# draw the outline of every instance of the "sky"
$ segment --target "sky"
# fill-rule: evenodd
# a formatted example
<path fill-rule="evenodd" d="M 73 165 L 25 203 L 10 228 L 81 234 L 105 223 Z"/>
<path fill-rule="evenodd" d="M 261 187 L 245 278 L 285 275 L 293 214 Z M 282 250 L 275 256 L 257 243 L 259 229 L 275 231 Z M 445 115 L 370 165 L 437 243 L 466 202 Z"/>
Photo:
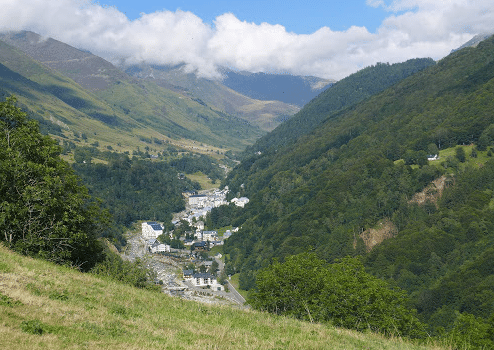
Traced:
<path fill-rule="evenodd" d="M 0 0 L 0 30 L 31 30 L 45 37 L 51 37 L 81 49 L 88 50 L 114 63 L 126 65 L 144 63 L 164 65 L 182 65 L 185 72 L 195 72 L 200 78 L 221 79 L 220 67 L 245 71 L 307 75 L 339 80 L 365 67 L 381 62 L 396 63 L 419 57 L 430 57 L 438 61 L 478 33 L 494 33 L 494 0 L 354 0 L 338 1 L 252 0 L 248 1 L 232 0 L 201 1 L 197 0 L 101 0 L 97 2 L 89 0 Z"/>

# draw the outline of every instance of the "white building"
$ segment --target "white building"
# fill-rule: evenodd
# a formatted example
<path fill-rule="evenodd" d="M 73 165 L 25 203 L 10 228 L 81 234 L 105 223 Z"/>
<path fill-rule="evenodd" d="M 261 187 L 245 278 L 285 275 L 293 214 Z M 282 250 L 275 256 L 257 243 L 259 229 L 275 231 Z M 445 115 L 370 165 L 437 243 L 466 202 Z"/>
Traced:
<path fill-rule="evenodd" d="M 189 274 L 188 271 L 184 271 L 184 279 L 189 282 L 196 287 L 209 287 L 213 290 L 220 291 L 224 290 L 224 287 L 218 283 L 216 277 L 208 273 L 201 273 Z"/>
<path fill-rule="evenodd" d="M 172 251 L 171 250 L 171 246 L 166 244 L 159 243 L 151 246 L 150 245 L 150 249 L 151 253 L 168 252 Z"/>
<path fill-rule="evenodd" d="M 214 241 L 218 240 L 218 235 L 217 231 L 203 231 L 202 234 L 202 238 L 200 238 L 204 241 Z"/>
<path fill-rule="evenodd" d="M 201 207 L 205 206 L 206 202 L 208 198 L 206 195 L 193 195 L 188 197 L 189 204 L 190 206 Z"/>
<path fill-rule="evenodd" d="M 155 222 L 143 222 L 142 225 L 142 235 L 144 239 L 156 239 L 159 235 L 163 234 L 163 227 L 159 224 Z"/>
<path fill-rule="evenodd" d="M 231 203 L 234 203 L 235 205 L 243 208 L 249 201 L 250 200 L 246 197 L 243 197 L 239 198 L 233 198 L 231 201 Z"/>

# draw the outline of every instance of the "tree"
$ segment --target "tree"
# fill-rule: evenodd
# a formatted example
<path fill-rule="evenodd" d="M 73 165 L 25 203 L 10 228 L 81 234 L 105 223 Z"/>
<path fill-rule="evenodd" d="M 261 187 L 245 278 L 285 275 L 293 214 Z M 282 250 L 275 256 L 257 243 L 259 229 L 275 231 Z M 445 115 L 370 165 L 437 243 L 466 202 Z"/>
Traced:
<path fill-rule="evenodd" d="M 479 349 L 492 349 L 494 346 L 494 327 L 492 321 L 494 321 L 494 313 L 487 323 L 482 318 L 469 314 L 458 314 L 450 335 L 454 343 L 458 348 Z"/>
<path fill-rule="evenodd" d="M 43 258 L 61 264 L 76 266 L 84 270 L 90 269 L 94 264 L 102 259 L 102 246 L 98 240 L 99 236 L 107 227 L 108 217 L 90 197 L 86 188 L 82 185 L 68 164 L 60 158 L 61 148 L 50 137 L 41 135 L 37 122 L 27 118 L 25 113 L 15 106 L 16 99 L 12 97 L 0 103 L 0 190 L 0 230 L 3 234 L 1 238 L 11 248 L 23 254 Z"/>
<path fill-rule="evenodd" d="M 407 336 L 423 336 L 423 327 L 416 317 L 414 311 L 407 308 L 408 299 L 404 291 L 390 288 L 386 282 L 366 273 L 361 262 L 355 258 L 345 258 L 333 264 L 328 264 L 319 258 L 313 253 L 304 253 L 286 258 L 284 263 L 275 262 L 270 266 L 259 271 L 256 277 L 256 289 L 250 293 L 248 302 L 253 308 L 266 311 L 316 322 L 329 321 L 338 326 L 360 330 L 368 329 L 389 334 L 397 334 Z"/>
<path fill-rule="evenodd" d="M 457 146 L 455 149 L 455 154 L 457 159 L 462 163 L 466 161 L 466 156 L 464 148 L 460 146 Z"/>
<path fill-rule="evenodd" d="M 215 260 L 214 259 L 211 265 L 210 272 L 215 275 L 217 274 L 217 269 L 218 271 L 219 266 L 218 262 Z"/>

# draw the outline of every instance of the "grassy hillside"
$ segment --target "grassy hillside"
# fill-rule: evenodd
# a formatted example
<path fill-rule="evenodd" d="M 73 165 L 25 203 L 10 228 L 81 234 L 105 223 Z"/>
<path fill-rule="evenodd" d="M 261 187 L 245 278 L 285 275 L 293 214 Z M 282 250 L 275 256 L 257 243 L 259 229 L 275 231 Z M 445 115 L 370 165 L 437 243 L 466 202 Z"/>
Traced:
<path fill-rule="evenodd" d="M 251 98 L 227 87 L 223 83 L 202 78 L 197 78 L 195 74 L 191 73 L 187 74 L 182 71 L 180 66 L 176 67 L 153 66 L 142 64 L 138 66 L 127 67 L 126 71 L 131 75 L 150 81 L 152 81 L 161 86 L 178 92 L 195 100 L 246 120 L 252 124 L 258 126 L 265 131 L 271 131 L 283 121 L 287 119 L 300 110 L 298 106 L 274 100 L 259 100 Z"/>
<path fill-rule="evenodd" d="M 165 148 L 162 141 L 186 148 L 193 141 L 206 144 L 203 151 L 214 148 L 241 150 L 265 133 L 242 118 L 233 116 L 210 107 L 198 100 L 162 87 L 152 82 L 140 81 L 119 70 L 108 62 L 89 53 L 81 51 L 52 39 L 42 40 L 38 35 L 28 32 L 22 32 L 17 34 L 2 35 L 0 38 L 9 43 L 1 42 L 2 48 L 0 55 L 2 90 L 3 95 L 17 94 L 20 102 L 38 119 L 45 123 L 50 132 L 77 142 L 74 132 L 86 135 L 95 141 L 101 142 L 118 150 L 136 149 L 144 137 L 149 140 L 157 139 L 162 142 L 155 145 L 157 151 Z"/>
<path fill-rule="evenodd" d="M 323 325 L 300 322 L 295 320 L 247 310 L 241 310 L 230 307 L 201 304 L 131 287 L 42 261 L 19 256 L 0 245 L 0 347 L 6 349 L 78 349 L 82 348 L 101 349 L 326 349 L 396 349 L 400 350 L 441 349 L 437 346 L 420 346 L 398 339 L 386 339 L 378 335 L 358 333 Z"/>

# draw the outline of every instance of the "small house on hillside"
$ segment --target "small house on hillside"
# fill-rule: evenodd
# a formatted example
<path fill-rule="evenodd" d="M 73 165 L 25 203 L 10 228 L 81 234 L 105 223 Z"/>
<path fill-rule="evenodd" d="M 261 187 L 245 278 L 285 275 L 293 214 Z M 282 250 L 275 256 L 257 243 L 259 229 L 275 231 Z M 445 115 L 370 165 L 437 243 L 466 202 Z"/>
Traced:
<path fill-rule="evenodd" d="M 183 276 L 184 280 L 190 280 L 192 277 L 194 273 L 194 271 L 192 270 L 183 270 Z"/>
<path fill-rule="evenodd" d="M 192 245 L 193 249 L 197 251 L 204 251 L 209 250 L 209 248 L 207 242 L 203 241 L 199 241 L 201 242 L 194 242 Z"/>
<path fill-rule="evenodd" d="M 170 252 L 171 250 L 171 246 L 169 245 L 158 242 L 155 243 L 149 247 L 151 252 L 151 253 Z"/>

